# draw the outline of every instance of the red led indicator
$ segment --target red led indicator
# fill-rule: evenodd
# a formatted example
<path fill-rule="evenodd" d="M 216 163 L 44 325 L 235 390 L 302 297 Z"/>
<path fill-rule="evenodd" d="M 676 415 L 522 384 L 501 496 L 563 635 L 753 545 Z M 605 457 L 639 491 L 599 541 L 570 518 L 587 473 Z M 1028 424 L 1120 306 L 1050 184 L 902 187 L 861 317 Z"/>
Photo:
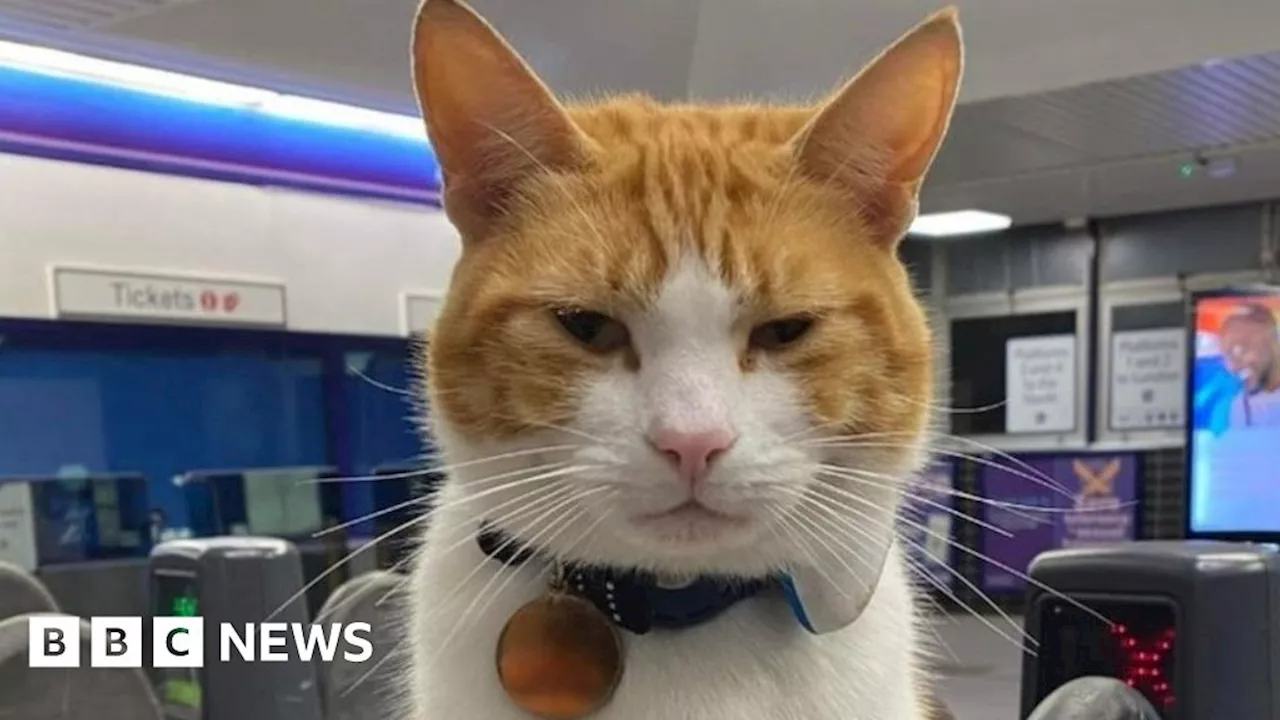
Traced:
<path fill-rule="evenodd" d="M 1128 628 L 1122 625 L 1112 627 L 1112 634 L 1117 637 L 1120 648 L 1120 678 L 1129 686 L 1143 692 L 1156 706 L 1169 709 L 1174 703 L 1171 686 L 1164 676 L 1162 665 L 1168 653 L 1173 650 L 1174 631 L 1169 628 L 1153 638 L 1147 637 L 1141 638 L 1133 636 Z"/>

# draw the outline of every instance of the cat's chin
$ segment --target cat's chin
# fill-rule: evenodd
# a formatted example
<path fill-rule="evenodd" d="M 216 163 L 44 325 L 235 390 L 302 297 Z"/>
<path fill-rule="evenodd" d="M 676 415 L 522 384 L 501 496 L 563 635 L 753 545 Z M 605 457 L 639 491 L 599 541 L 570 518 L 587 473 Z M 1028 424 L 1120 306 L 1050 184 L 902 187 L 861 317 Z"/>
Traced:
<path fill-rule="evenodd" d="M 752 518 L 723 512 L 694 501 L 690 501 L 664 511 L 634 515 L 628 519 L 634 531 L 647 537 L 650 541 L 677 548 L 697 549 L 723 545 L 750 533 L 757 522 Z"/>

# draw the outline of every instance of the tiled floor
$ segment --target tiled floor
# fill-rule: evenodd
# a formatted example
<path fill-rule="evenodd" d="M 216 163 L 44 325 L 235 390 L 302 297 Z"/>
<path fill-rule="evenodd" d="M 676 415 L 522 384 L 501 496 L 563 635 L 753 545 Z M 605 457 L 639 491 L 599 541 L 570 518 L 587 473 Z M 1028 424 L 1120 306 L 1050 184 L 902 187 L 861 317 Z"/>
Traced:
<path fill-rule="evenodd" d="M 978 619 L 971 616 L 956 614 L 936 617 L 935 626 L 941 646 L 938 670 L 942 676 L 939 694 L 957 720 L 1018 720 L 1021 665 L 1021 650 L 1009 639 L 1001 636 Z M 1018 633 L 997 617 L 989 617 L 989 621 L 1016 639 Z M 1020 624 L 1022 618 L 1014 618 Z"/>

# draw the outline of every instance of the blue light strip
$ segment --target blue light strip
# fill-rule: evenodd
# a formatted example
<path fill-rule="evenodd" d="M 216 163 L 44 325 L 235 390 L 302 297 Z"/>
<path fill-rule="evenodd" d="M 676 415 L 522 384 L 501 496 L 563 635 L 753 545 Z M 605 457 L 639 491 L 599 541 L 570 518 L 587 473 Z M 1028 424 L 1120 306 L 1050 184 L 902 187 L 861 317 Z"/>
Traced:
<path fill-rule="evenodd" d="M 0 151 L 140 170 L 249 184 L 293 187 L 316 191 L 439 205 L 439 168 L 434 154 L 424 139 L 360 128 L 296 119 L 245 107 L 203 103 L 92 80 L 0 66 Z"/>

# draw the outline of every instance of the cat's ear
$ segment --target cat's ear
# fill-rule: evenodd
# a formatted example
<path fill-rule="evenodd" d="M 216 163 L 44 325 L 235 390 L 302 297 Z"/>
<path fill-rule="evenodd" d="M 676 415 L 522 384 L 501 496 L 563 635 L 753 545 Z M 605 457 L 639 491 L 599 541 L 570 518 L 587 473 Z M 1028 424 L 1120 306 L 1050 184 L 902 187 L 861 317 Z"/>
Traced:
<path fill-rule="evenodd" d="M 415 86 L 429 136 L 442 170 L 445 210 L 466 241 L 483 238 L 520 184 L 536 173 L 561 170 L 582 160 L 583 137 L 548 89 L 521 58 L 487 22 L 460 0 L 426 0 L 420 7 L 414 31 L 412 54 Z"/>
<path fill-rule="evenodd" d="M 875 232 L 888 244 L 897 243 L 915 217 L 920 186 L 946 133 L 957 98 L 963 68 L 963 44 L 956 10 L 950 7 L 934 15 L 899 39 L 834 95 L 793 140 L 801 167 L 813 178 L 833 184 L 849 196 L 851 205 L 860 209 Z"/>

